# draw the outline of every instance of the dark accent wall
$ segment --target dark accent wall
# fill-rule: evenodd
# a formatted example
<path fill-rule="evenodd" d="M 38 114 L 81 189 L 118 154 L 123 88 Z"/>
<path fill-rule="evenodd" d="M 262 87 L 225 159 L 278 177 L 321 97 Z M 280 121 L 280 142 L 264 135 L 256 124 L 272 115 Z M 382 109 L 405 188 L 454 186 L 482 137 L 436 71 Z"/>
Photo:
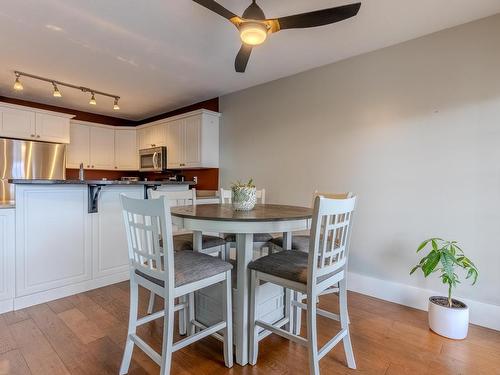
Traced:
<path fill-rule="evenodd" d="M 136 121 L 82 111 L 61 107 L 55 106 L 14 98 L 0 96 L 0 102 L 4 102 L 14 104 L 41 109 L 75 115 L 75 120 L 87 121 L 97 123 L 115 126 L 136 126 L 158 120 L 200 109 L 205 109 L 217 112 L 219 111 L 219 98 L 214 98 L 170 111 L 151 117 Z"/>

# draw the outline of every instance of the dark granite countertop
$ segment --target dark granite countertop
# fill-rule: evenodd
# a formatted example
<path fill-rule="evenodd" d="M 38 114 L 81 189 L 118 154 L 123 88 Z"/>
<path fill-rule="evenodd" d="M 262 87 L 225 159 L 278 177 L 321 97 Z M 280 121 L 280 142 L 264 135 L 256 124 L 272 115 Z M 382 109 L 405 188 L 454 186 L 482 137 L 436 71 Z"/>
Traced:
<path fill-rule="evenodd" d="M 84 185 L 136 185 L 140 186 L 147 185 L 196 185 L 195 181 L 186 181 L 182 182 L 178 181 L 132 181 L 110 180 L 60 180 L 38 179 L 10 179 L 8 183 L 19 184 L 46 185 L 59 185 L 63 184 Z"/>

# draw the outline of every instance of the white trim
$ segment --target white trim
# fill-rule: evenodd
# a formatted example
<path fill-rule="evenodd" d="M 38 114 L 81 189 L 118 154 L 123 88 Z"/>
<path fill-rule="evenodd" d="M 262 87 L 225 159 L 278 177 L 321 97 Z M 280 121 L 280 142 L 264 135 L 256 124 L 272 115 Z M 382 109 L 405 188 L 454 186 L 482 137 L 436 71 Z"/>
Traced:
<path fill-rule="evenodd" d="M 70 123 L 73 124 L 89 126 L 101 128 L 104 128 L 116 130 L 124 130 L 135 131 L 137 127 L 130 125 L 132 126 L 117 126 L 104 124 L 80 120 L 70 120 Z"/>
<path fill-rule="evenodd" d="M 31 306 L 47 302 L 80 293 L 90 290 L 125 281 L 129 279 L 129 272 L 127 271 L 112 275 L 67 286 L 49 290 L 20 297 L 8 301 L 13 301 L 13 310 L 17 310 Z M 0 312 L 2 307 L 0 303 Z"/>
<path fill-rule="evenodd" d="M 375 278 L 351 272 L 348 272 L 347 279 L 347 286 L 349 290 L 399 304 L 422 310 L 427 311 L 429 297 L 435 295 L 443 295 L 443 292 L 434 291 L 399 283 Z M 493 329 L 500 330 L 500 306 L 481 302 L 464 298 L 457 297 L 469 306 L 470 312 L 470 322 L 474 324 Z"/>
<path fill-rule="evenodd" d="M 13 311 L 13 299 L 6 299 L 8 300 L 4 300 L 0 301 L 0 314 L 2 314 L 8 312 Z"/>
<path fill-rule="evenodd" d="M 177 115 L 176 116 L 168 117 L 151 122 L 144 124 L 139 125 L 134 128 L 136 129 L 140 129 L 145 128 L 156 125 L 177 120 L 202 114 L 209 114 L 214 116 L 221 117 L 221 113 L 205 109 L 200 109 L 188 112 Z"/>
<path fill-rule="evenodd" d="M 0 106 L 5 107 L 9 107 L 11 108 L 20 110 L 33 112 L 38 113 L 47 114 L 64 118 L 72 119 L 76 115 L 64 113 L 46 110 L 28 106 L 24 106 L 0 101 Z"/>

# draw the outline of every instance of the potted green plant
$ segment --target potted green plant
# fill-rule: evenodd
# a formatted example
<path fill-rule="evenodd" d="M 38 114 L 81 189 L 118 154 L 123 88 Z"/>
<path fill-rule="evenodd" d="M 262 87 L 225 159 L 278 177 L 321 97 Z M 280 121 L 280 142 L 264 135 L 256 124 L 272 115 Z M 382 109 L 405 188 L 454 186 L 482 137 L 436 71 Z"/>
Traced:
<path fill-rule="evenodd" d="M 257 200 L 256 193 L 256 188 L 253 183 L 253 179 L 250 179 L 247 183 L 243 183 L 240 181 L 233 183 L 231 187 L 232 195 L 232 205 L 234 210 L 243 211 L 248 211 L 253 209 L 255 205 Z"/>
<path fill-rule="evenodd" d="M 448 285 L 448 296 L 432 296 L 429 300 L 429 307 L 428 316 L 430 329 L 443 336 L 454 339 L 463 339 L 467 336 L 469 321 L 469 310 L 467 305 L 461 301 L 452 298 L 452 292 L 459 282 L 459 277 L 455 271 L 459 268 L 463 269 L 466 273 L 466 279 L 472 278 L 472 286 L 476 283 L 478 276 L 478 270 L 471 260 L 465 256 L 463 251 L 458 245 L 457 241 L 446 241 L 440 238 L 430 238 L 419 245 L 417 253 L 423 250 L 429 251 L 410 272 L 411 276 L 417 269 L 421 269 L 425 277 L 429 276 L 432 272 L 440 272 L 439 276 L 444 284 Z"/>

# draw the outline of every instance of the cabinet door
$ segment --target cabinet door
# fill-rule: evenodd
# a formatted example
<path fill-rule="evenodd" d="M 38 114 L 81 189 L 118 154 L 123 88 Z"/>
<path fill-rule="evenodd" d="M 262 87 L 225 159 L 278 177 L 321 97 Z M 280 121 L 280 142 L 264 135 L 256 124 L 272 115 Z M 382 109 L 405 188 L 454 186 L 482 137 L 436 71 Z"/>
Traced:
<path fill-rule="evenodd" d="M 150 139 L 152 146 L 153 147 L 162 146 L 166 146 L 167 144 L 167 125 L 165 124 L 160 124 L 152 127 L 148 128 L 150 132 Z"/>
<path fill-rule="evenodd" d="M 3 300 L 13 298 L 14 292 L 14 285 L 15 249 L 15 209 L 2 209 L 0 212 L 0 301 Z M 1 308 L 0 309 L 0 313 L 2 313 Z"/>
<path fill-rule="evenodd" d="M 136 148 L 136 130 L 115 130 L 115 168 L 121 170 L 138 170 L 138 156 Z"/>
<path fill-rule="evenodd" d="M 90 164 L 92 169 L 110 170 L 114 169 L 115 164 L 114 159 L 115 154 L 114 147 L 114 130 L 112 129 L 91 126 L 90 129 Z"/>
<path fill-rule="evenodd" d="M 62 143 L 70 143 L 70 120 L 67 118 L 46 114 L 40 113 L 36 113 L 36 139 L 42 141 Z"/>
<path fill-rule="evenodd" d="M 35 113 L 31 111 L 27 111 L 4 107 L 0 107 L 1 122 L 0 136 L 6 137 L 32 140 L 36 140 Z"/>
<path fill-rule="evenodd" d="M 18 297 L 90 280 L 91 276 L 91 247 L 90 216 L 87 211 L 87 188 L 80 186 L 52 186 L 40 187 L 25 186 L 17 185 L 16 190 L 16 296 Z"/>
<path fill-rule="evenodd" d="M 92 215 L 92 228 L 93 238 L 92 242 L 93 262 L 93 274 L 94 278 L 98 278 L 108 276 L 119 273 L 127 273 L 129 269 L 128 248 L 125 227 L 123 223 L 122 210 L 119 197 L 122 193 L 132 198 L 141 199 L 144 197 L 144 191 L 142 187 L 135 186 L 110 186 L 102 189 L 99 199 L 99 212 Z"/>
<path fill-rule="evenodd" d="M 70 138 L 71 142 L 67 146 L 67 159 L 66 168 L 79 168 L 80 163 L 84 163 L 84 168 L 90 168 L 90 127 L 86 125 L 74 123 L 70 127 Z"/>
<path fill-rule="evenodd" d="M 137 131 L 137 142 L 139 150 L 144 149 L 151 148 L 151 134 L 149 130 L 149 128 L 142 128 Z"/>
<path fill-rule="evenodd" d="M 185 119 L 184 124 L 185 137 L 184 138 L 184 159 L 183 164 L 187 167 L 197 167 L 201 166 L 201 116 L 194 116 Z"/>
<path fill-rule="evenodd" d="M 169 123 L 167 129 L 167 164 L 168 168 L 179 168 L 183 167 L 184 161 L 184 120 L 177 120 Z"/>

